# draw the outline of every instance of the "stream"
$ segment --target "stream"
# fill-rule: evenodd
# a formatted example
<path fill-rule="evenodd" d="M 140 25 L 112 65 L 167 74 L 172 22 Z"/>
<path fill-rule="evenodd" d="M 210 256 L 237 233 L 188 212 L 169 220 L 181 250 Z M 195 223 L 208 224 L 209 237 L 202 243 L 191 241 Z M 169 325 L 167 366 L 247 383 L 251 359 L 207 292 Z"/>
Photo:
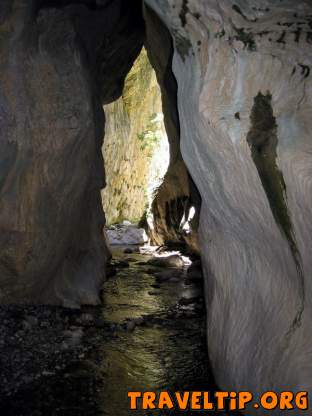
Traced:
<path fill-rule="evenodd" d="M 51 415 L 74 416 L 89 416 L 102 415 L 115 416 L 138 415 L 171 415 L 186 414 L 185 410 L 157 411 L 130 410 L 128 391 L 214 391 L 216 387 L 209 365 L 205 333 L 205 310 L 201 296 L 203 292 L 202 282 L 187 282 L 185 268 L 172 271 L 173 276 L 170 280 L 162 281 L 157 280 L 157 274 L 166 271 L 162 268 L 148 265 L 149 255 L 137 253 L 125 254 L 123 248 L 114 249 L 112 265 L 118 272 L 104 283 L 102 296 L 103 304 L 98 307 L 85 307 L 80 311 L 74 311 L 53 309 L 53 316 L 61 315 L 59 321 L 49 324 L 58 331 L 64 331 L 59 322 L 66 322 L 73 339 L 82 332 L 82 351 L 74 352 L 76 347 L 66 345 L 67 362 L 64 368 L 57 366 L 52 359 L 49 371 L 42 372 L 24 387 L 0 401 L 0 410 L 2 416 L 47 416 Z M 188 411 L 187 415 L 208 413 L 208 412 Z M 43 353 L 39 346 L 35 344 L 39 354 Z M 61 355 L 64 342 L 63 340 L 59 351 Z"/>
<path fill-rule="evenodd" d="M 138 262 L 129 262 L 130 268 L 120 270 L 116 278 L 109 280 L 104 286 L 104 316 L 106 321 L 122 323 L 126 318 L 136 318 L 145 317 L 147 324 L 143 326 L 137 326 L 133 332 L 120 332 L 106 342 L 103 348 L 103 355 L 107 359 L 103 362 L 108 382 L 104 386 L 102 407 L 103 414 L 112 415 L 146 414 L 146 411 L 129 411 L 129 401 L 127 397 L 127 391 L 156 391 L 167 390 L 174 391 L 211 389 L 214 380 L 209 372 L 208 358 L 206 353 L 204 311 L 202 307 L 194 310 L 194 305 L 182 307 L 177 307 L 180 298 L 189 298 L 198 295 L 199 288 L 191 285 L 185 285 L 183 277 L 178 281 L 164 282 L 154 289 L 155 278 L 151 271 L 139 263 L 146 260 L 146 256 L 133 253 L 132 258 Z M 121 256 L 121 249 L 114 252 L 115 259 Z"/>

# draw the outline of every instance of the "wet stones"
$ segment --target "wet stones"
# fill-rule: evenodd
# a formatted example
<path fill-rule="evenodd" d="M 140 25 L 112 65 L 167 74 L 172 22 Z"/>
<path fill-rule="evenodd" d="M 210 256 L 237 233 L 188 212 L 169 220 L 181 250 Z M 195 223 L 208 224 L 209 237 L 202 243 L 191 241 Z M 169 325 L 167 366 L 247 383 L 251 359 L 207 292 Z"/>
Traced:
<path fill-rule="evenodd" d="M 127 321 L 126 328 L 127 332 L 132 332 L 135 328 L 136 325 L 134 321 L 129 321 L 128 323 Z"/>
<path fill-rule="evenodd" d="M 157 282 L 160 283 L 168 281 L 180 281 L 181 279 L 181 271 L 179 270 L 173 269 L 171 270 L 167 270 L 155 273 L 155 277 Z"/>
<path fill-rule="evenodd" d="M 155 289 L 159 289 L 161 286 L 158 284 L 152 284 L 151 287 Z"/>
<path fill-rule="evenodd" d="M 31 327 L 37 326 L 39 322 L 38 320 L 39 319 L 34 316 L 26 316 L 24 320 L 22 325 L 24 330 L 30 330 L 33 328 Z"/>
<path fill-rule="evenodd" d="M 145 270 L 145 273 L 152 275 L 154 275 L 157 271 L 157 269 L 156 269 L 149 268 Z"/>
<path fill-rule="evenodd" d="M 114 263 L 117 269 L 119 268 L 120 269 L 129 268 L 129 262 L 125 260 L 121 260 L 119 261 L 118 261 Z"/>
<path fill-rule="evenodd" d="M 197 303 L 203 298 L 199 296 L 194 296 L 196 297 L 189 297 L 191 298 L 183 297 L 179 300 L 179 305 L 186 306 Z"/>
<path fill-rule="evenodd" d="M 187 276 L 185 282 L 186 284 L 190 284 L 194 282 L 198 282 L 202 281 L 203 277 L 201 262 L 200 260 L 196 260 L 188 267 L 187 272 Z"/>
<path fill-rule="evenodd" d="M 126 248 L 125 250 L 124 248 L 124 253 L 127 254 L 132 254 L 133 252 L 134 251 L 130 248 Z"/>
<path fill-rule="evenodd" d="M 176 255 L 172 255 L 165 257 L 155 257 L 149 260 L 148 264 L 155 266 L 162 267 L 166 268 L 167 266 L 168 268 L 177 267 L 175 268 L 183 267 L 184 263 L 181 257 L 180 256 L 175 254 Z"/>
<path fill-rule="evenodd" d="M 117 268 L 110 264 L 110 265 L 107 266 L 106 273 L 106 277 L 109 278 L 110 278 L 116 275 L 117 271 Z"/>
<path fill-rule="evenodd" d="M 81 356 L 87 352 L 93 339 L 87 323 L 94 322 L 93 314 L 84 312 L 46 306 L 28 307 L 11 306 L 7 307 L 0 307 L 0 319 L 1 323 L 0 334 L 1 373 L 2 379 L 0 393 L 2 401 L 26 386 L 36 382 L 42 377 L 52 376 L 74 362 L 79 361 Z M 84 340 L 84 334 L 88 334 L 88 339 Z M 0 413 L 2 413 L 1 403 L 0 399 Z"/>
<path fill-rule="evenodd" d="M 155 296 L 159 295 L 159 291 L 155 290 L 151 291 L 150 291 L 147 293 L 151 296 Z"/>
<path fill-rule="evenodd" d="M 64 330 L 63 336 L 64 334 L 65 339 L 62 344 L 62 348 L 64 349 L 73 348 L 80 344 L 83 334 L 83 330 L 80 328 L 76 328 L 78 329 L 73 329 L 65 331 Z"/>
<path fill-rule="evenodd" d="M 148 319 L 147 317 L 138 317 L 133 319 L 129 318 L 123 323 L 119 324 L 118 323 L 114 324 L 111 324 L 111 328 L 113 331 L 114 332 L 119 331 L 132 332 L 134 331 L 136 327 L 144 325 Z"/>

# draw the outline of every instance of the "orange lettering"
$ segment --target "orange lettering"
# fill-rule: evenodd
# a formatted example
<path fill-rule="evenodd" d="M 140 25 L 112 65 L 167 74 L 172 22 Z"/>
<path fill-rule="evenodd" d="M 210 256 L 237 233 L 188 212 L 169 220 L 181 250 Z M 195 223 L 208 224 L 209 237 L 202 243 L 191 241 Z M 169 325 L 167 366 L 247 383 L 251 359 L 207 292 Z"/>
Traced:
<path fill-rule="evenodd" d="M 156 393 L 152 392 L 144 392 L 143 395 L 143 399 L 142 408 L 145 409 L 155 409 L 156 407 L 154 403 L 156 397 Z"/>
<path fill-rule="evenodd" d="M 206 410 L 210 410 L 214 409 L 214 407 L 213 403 L 210 402 L 209 398 L 209 394 L 208 392 L 204 392 L 204 409 Z"/>
<path fill-rule="evenodd" d="M 141 392 L 128 392 L 128 396 L 130 399 L 130 408 L 133 410 L 137 409 L 137 400 L 140 396 L 141 398 Z"/>
<path fill-rule="evenodd" d="M 194 410 L 200 410 L 201 408 L 200 402 L 201 394 L 203 393 L 199 392 L 194 392 L 192 393 L 191 404 L 191 409 Z"/>
<path fill-rule="evenodd" d="M 172 409 L 174 406 L 174 405 L 170 396 L 168 392 L 161 392 L 160 394 L 158 406 L 159 409 L 163 409 L 165 405 L 168 409 Z"/>
<path fill-rule="evenodd" d="M 261 404 L 264 409 L 271 410 L 276 408 L 278 404 L 278 397 L 276 393 L 271 391 L 268 391 L 261 396 Z"/>
<path fill-rule="evenodd" d="M 298 393 L 297 393 L 295 398 L 296 406 L 299 408 L 297 409 L 306 410 L 309 408 L 308 403 L 308 393 L 306 392 L 300 392 Z"/>
<path fill-rule="evenodd" d="M 281 410 L 288 409 L 293 409 L 294 407 L 292 403 L 292 401 L 294 398 L 294 394 L 291 392 L 282 392 L 280 396 L 280 408 Z"/>
<path fill-rule="evenodd" d="M 218 410 L 224 410 L 225 408 L 225 398 L 228 398 L 229 394 L 228 392 L 222 392 L 220 391 L 215 393 L 215 396 L 217 400 L 217 406 Z"/>
<path fill-rule="evenodd" d="M 237 394 L 236 392 L 230 392 L 230 410 L 236 410 Z"/>
<path fill-rule="evenodd" d="M 181 393 L 177 392 L 175 393 L 178 405 L 180 410 L 186 410 L 188 403 L 190 393 L 188 392 L 183 393 L 183 400 L 181 397 Z"/>
<path fill-rule="evenodd" d="M 246 404 L 252 401 L 253 399 L 253 395 L 249 392 L 239 392 L 238 397 L 238 401 L 239 407 L 237 407 L 241 410 L 245 409 L 246 408 Z"/>

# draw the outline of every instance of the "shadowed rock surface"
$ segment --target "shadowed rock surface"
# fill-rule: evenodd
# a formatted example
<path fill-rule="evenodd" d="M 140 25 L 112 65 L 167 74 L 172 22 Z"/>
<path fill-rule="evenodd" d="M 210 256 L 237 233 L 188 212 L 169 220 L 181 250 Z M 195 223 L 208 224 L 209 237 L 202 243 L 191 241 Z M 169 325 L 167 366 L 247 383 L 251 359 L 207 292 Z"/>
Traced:
<path fill-rule="evenodd" d="M 153 11 L 148 7 L 144 7 L 144 15 L 146 26 L 146 39 L 145 43 L 151 63 L 156 71 L 157 79 L 162 92 L 162 96 L 164 119 L 170 147 L 170 163 L 162 184 L 159 188 L 152 205 L 153 220 L 151 226 L 150 232 L 152 240 L 157 244 L 163 244 L 169 242 L 186 242 L 193 250 L 198 251 L 197 230 L 201 202 L 199 194 L 189 175 L 180 151 L 180 124 L 177 103 L 177 83 L 172 70 L 173 45 L 171 36 L 167 28 Z M 195 215 L 190 224 L 190 232 L 186 233 L 183 227 L 188 219 L 191 206 L 195 207 Z"/>
<path fill-rule="evenodd" d="M 109 2 L 96 10 L 82 4 L 76 5 L 71 2 L 31 2 L 24 0 L 16 0 L 0 4 L 1 87 L 0 106 L 1 132 L 0 245 L 1 303 L 54 303 L 73 306 L 85 303 L 94 304 L 98 302 L 98 293 L 105 274 L 105 264 L 108 253 L 103 235 L 104 217 L 101 204 L 100 190 L 104 185 L 104 172 L 101 151 L 104 122 L 102 103 L 115 99 L 122 92 L 123 80 L 142 45 L 142 22 L 139 26 L 140 15 L 124 1 Z"/>

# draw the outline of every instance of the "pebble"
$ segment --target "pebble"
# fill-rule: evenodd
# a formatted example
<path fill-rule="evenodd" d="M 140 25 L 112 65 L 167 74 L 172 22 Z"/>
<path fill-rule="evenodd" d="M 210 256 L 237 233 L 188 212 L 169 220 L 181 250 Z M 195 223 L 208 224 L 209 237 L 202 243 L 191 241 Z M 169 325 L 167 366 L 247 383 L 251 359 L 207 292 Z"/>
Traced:
<path fill-rule="evenodd" d="M 108 265 L 106 269 L 106 278 L 109 278 L 115 276 L 117 274 L 117 270 L 116 267 L 112 266 L 113 265 Z"/>
<path fill-rule="evenodd" d="M 96 320 L 95 318 L 94 325 L 97 328 L 105 328 L 106 325 L 104 320 L 100 318 L 97 318 Z"/>
<path fill-rule="evenodd" d="M 168 270 L 164 271 L 155 273 L 155 277 L 158 283 L 159 282 L 165 282 L 170 280 L 171 281 L 179 281 L 180 279 L 181 274 L 179 270 Z"/>
<path fill-rule="evenodd" d="M 158 284 L 151 284 L 151 287 L 157 289 L 161 288 L 162 287 Z"/>
<path fill-rule="evenodd" d="M 157 271 L 157 269 L 153 269 L 150 268 L 146 270 L 145 269 L 145 273 L 150 274 L 155 274 Z"/>
<path fill-rule="evenodd" d="M 135 325 L 136 325 L 138 326 L 143 324 L 144 323 L 144 319 L 143 317 L 139 317 L 134 319 Z"/>
<path fill-rule="evenodd" d="M 118 268 L 129 268 L 129 264 L 128 262 L 124 260 L 121 260 L 117 262 L 116 261 L 115 266 Z"/>
<path fill-rule="evenodd" d="M 130 248 L 125 248 L 123 252 L 126 254 L 132 254 L 133 252 L 134 251 Z"/>
<path fill-rule="evenodd" d="M 126 326 L 126 330 L 129 332 L 132 332 L 135 328 L 136 325 L 134 321 L 133 320 L 128 322 L 127 322 Z"/>
<path fill-rule="evenodd" d="M 38 325 L 38 318 L 37 318 L 33 316 L 26 316 L 25 319 L 25 321 L 29 323 L 31 326 L 35 326 Z"/>
<path fill-rule="evenodd" d="M 200 300 L 200 297 L 196 296 L 198 297 L 193 297 L 189 298 L 183 297 L 179 300 L 179 304 L 184 306 L 196 303 Z"/>

